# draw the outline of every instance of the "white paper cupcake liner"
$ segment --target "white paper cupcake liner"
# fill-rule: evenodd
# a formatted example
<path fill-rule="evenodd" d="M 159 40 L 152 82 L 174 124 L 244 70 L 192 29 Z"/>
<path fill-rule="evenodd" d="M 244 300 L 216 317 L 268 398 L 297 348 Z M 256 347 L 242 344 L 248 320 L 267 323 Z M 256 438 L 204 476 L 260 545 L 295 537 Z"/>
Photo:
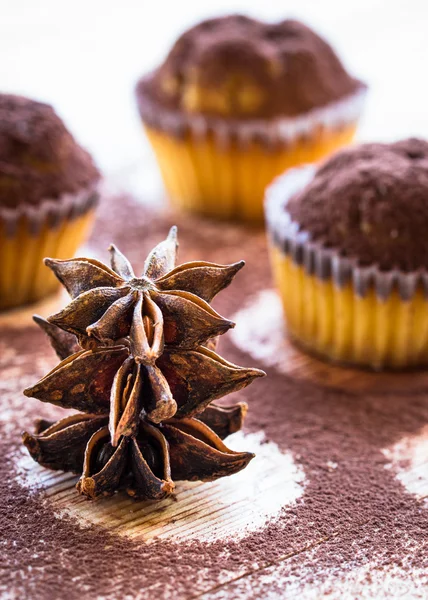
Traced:
<path fill-rule="evenodd" d="M 356 257 L 343 257 L 336 251 L 310 239 L 308 232 L 300 231 L 297 223 L 293 222 L 286 208 L 289 199 L 304 188 L 312 179 L 317 168 L 313 164 L 289 170 L 289 171 L 275 179 L 266 191 L 265 204 L 265 211 L 268 234 L 273 244 L 285 254 L 290 256 L 297 265 L 302 266 L 309 275 L 313 275 L 322 280 L 331 280 L 340 288 L 351 282 L 358 296 L 364 297 L 370 289 L 374 289 L 378 297 L 385 301 L 396 288 L 403 300 L 410 300 L 414 295 L 417 288 L 422 288 L 428 297 L 428 273 L 426 268 L 407 273 L 397 269 L 381 270 L 378 265 L 360 266 Z"/>
<path fill-rule="evenodd" d="M 11 209 L 4 207 L 0 207 L 0 224 L 3 224 L 6 237 L 13 237 L 16 233 L 19 224 L 24 219 L 32 235 L 37 235 L 45 224 L 54 229 L 58 227 L 65 220 L 73 220 L 89 211 L 91 209 L 96 206 L 99 198 L 99 192 L 97 186 L 91 186 L 73 194 L 64 194 L 58 199 L 54 199 L 48 198 L 44 199 L 36 206 L 23 203 L 15 208 Z"/>
<path fill-rule="evenodd" d="M 175 136 L 181 137 L 188 133 L 197 138 L 204 138 L 209 134 L 213 135 L 216 142 L 221 146 L 228 146 L 232 140 L 237 141 L 241 146 L 245 146 L 253 142 L 257 142 L 267 148 L 274 148 L 278 146 L 285 146 L 300 138 L 310 137 L 314 130 L 330 132 L 357 122 L 362 113 L 367 93 L 367 88 L 362 82 L 356 92 L 326 106 L 314 109 L 296 117 L 281 117 L 266 119 L 234 119 L 186 113 L 182 110 L 165 107 L 153 100 L 147 90 L 152 73 L 140 80 L 137 86 L 137 99 L 140 115 L 145 124 L 153 128 L 162 130 Z"/>

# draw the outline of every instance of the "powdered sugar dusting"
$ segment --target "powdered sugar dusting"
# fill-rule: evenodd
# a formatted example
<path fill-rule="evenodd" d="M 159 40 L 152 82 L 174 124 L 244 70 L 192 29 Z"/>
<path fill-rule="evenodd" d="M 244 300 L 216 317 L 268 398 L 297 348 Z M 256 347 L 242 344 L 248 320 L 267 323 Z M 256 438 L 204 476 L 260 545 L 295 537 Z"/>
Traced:
<path fill-rule="evenodd" d="M 423 501 L 428 507 L 428 426 L 424 426 L 421 430 L 419 434 L 407 437 L 405 437 L 391 447 L 383 450 L 383 453 L 389 462 L 385 468 L 395 471 L 397 477 L 408 491 L 416 496 Z"/>
<path fill-rule="evenodd" d="M 256 575 L 242 580 L 235 586 L 227 587 L 207 596 L 211 600 L 220 600 L 233 597 L 234 600 L 260 598 L 264 600 L 277 600 L 281 598 L 295 598 L 301 600 L 319 600 L 323 598 L 331 600 L 393 600 L 397 599 L 416 600 L 425 599 L 428 582 L 428 576 L 425 570 L 416 568 L 409 571 L 402 567 L 391 565 L 380 567 L 370 563 L 357 567 L 350 567 L 345 574 L 332 571 L 323 579 L 311 577 L 310 568 L 302 564 L 297 568 L 292 568 L 286 560 L 283 566 L 271 567 Z M 312 579 L 313 583 L 301 583 Z"/>
<path fill-rule="evenodd" d="M 416 569 L 410 572 L 400 567 L 392 565 L 385 567 L 377 567 L 369 563 L 367 565 L 349 570 L 345 575 L 337 576 L 334 572 L 323 582 L 316 585 L 305 585 L 302 589 L 297 578 L 287 587 L 290 591 L 294 589 L 298 590 L 298 597 L 302 600 L 318 600 L 323 597 L 332 600 L 374 600 L 387 600 L 405 598 L 409 600 L 426 598 L 426 587 L 428 580 L 426 572 L 421 569 Z"/>

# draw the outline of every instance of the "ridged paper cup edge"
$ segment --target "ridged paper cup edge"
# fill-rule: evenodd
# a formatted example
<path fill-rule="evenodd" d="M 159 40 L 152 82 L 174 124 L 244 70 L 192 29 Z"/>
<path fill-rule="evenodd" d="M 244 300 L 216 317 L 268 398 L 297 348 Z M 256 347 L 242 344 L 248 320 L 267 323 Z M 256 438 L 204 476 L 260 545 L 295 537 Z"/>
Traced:
<path fill-rule="evenodd" d="M 325 130 L 329 132 L 356 123 L 362 115 L 368 88 L 361 83 L 356 91 L 351 94 L 324 107 L 317 108 L 295 117 L 279 117 L 267 119 L 234 119 L 187 113 L 183 110 L 168 108 L 153 100 L 147 91 L 146 86 L 153 74 L 151 74 L 142 78 L 138 84 L 136 92 L 138 108 L 141 118 L 146 125 L 173 135 L 181 137 L 189 133 L 196 138 L 205 138 L 208 134 L 212 134 L 219 145 L 227 145 L 233 140 L 244 146 L 256 141 L 267 147 L 286 146 L 303 137 L 310 137 L 315 131 L 319 132 Z"/>
<path fill-rule="evenodd" d="M 84 188 L 75 194 L 63 194 L 59 199 L 45 198 L 36 206 L 23 203 L 12 209 L 4 207 L 0 207 L 0 222 L 4 227 L 7 237 L 14 237 L 20 222 L 25 221 L 29 230 L 33 235 L 37 235 L 46 223 L 52 228 L 56 228 L 67 219 L 73 220 L 80 216 L 84 215 L 97 205 L 99 198 L 99 193 L 98 184 Z"/>
<path fill-rule="evenodd" d="M 404 301 L 410 300 L 420 286 L 428 297 L 428 273 L 426 268 L 411 272 L 404 272 L 397 269 L 383 270 L 376 264 L 367 266 L 359 264 L 357 258 L 341 256 L 337 250 L 325 247 L 320 243 L 311 240 L 309 233 L 300 229 L 298 224 L 292 220 L 287 210 L 288 200 L 310 183 L 316 171 L 316 166 L 306 165 L 288 171 L 275 179 L 273 183 L 267 188 L 265 198 L 265 212 L 268 235 L 271 243 L 284 254 L 291 257 L 294 263 L 302 267 L 308 275 L 312 275 L 323 281 L 332 280 L 340 289 L 350 282 L 358 296 L 363 297 L 373 288 L 379 299 L 386 300 L 396 288 L 400 295 Z"/>

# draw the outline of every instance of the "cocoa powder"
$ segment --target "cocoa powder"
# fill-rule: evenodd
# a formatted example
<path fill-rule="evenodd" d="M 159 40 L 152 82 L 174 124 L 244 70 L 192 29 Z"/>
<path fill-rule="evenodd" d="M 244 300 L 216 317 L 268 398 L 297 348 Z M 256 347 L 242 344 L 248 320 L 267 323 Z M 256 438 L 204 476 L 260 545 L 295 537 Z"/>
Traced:
<path fill-rule="evenodd" d="M 428 142 L 420 139 L 410 138 L 392 144 L 370 143 L 343 149 L 327 160 L 321 165 L 308 185 L 288 201 L 286 208 L 301 230 L 308 232 L 310 239 L 335 250 L 343 256 L 355 259 L 362 265 L 378 265 L 382 270 L 399 269 L 407 272 L 428 267 L 428 238 L 426 234 L 428 227 Z"/>
<path fill-rule="evenodd" d="M 293 117 L 340 100 L 365 87 L 362 83 L 349 75 L 331 46 L 315 32 L 301 22 L 289 19 L 276 23 L 266 23 L 241 15 L 231 15 L 203 21 L 183 33 L 174 44 L 166 59 L 149 79 L 143 78 L 138 85 L 137 94 L 140 101 L 140 109 L 144 115 L 144 99 L 146 95 L 162 107 L 238 119 L 284 117 Z"/>
<path fill-rule="evenodd" d="M 268 369 L 268 377 L 234 397 L 249 402 L 246 431 L 264 431 L 267 439 L 292 452 L 295 461 L 303 467 L 307 481 L 303 495 L 296 505 L 284 509 L 277 519 L 238 542 L 230 538 L 210 544 L 195 541 L 177 544 L 169 540 L 148 545 L 121 538 L 95 526 L 83 528 L 69 517 L 57 517 L 47 499 L 21 485 L 16 477 L 17 459 L 21 454 L 19 434 L 37 417 L 56 418 L 61 410 L 21 396 L 21 389 L 45 373 L 56 361 L 43 334 L 28 322 L 28 326 L 4 326 L 1 337 L 0 372 L 1 431 L 0 442 L 0 528 L 2 539 L 0 554 L 0 591 L 21 598 L 90 598 L 190 598 L 217 587 L 218 597 L 266 598 L 269 593 L 283 594 L 292 581 L 296 598 L 307 585 L 318 585 L 365 564 L 376 570 L 388 565 L 404 565 L 411 579 L 412 568 L 427 568 L 428 559 L 424 547 L 428 538 L 428 519 L 422 503 L 406 492 L 391 470 L 385 469 L 386 460 L 381 450 L 408 435 L 417 433 L 428 421 L 428 399 L 426 395 L 359 396 L 322 389 Z M 238 275 L 236 286 L 220 295 L 215 308 L 229 317 L 255 293 L 271 285 L 263 234 L 235 226 L 222 226 L 171 214 L 149 214 L 131 199 L 109 199 L 102 208 L 91 245 L 100 253 L 113 240 L 141 268 L 146 252 L 173 222 L 178 224 L 181 244 L 180 262 L 195 258 L 227 263 L 245 257 L 248 266 Z M 251 359 L 236 349 L 225 335 L 220 352 L 237 364 L 252 364 Z M 295 552 L 295 556 L 283 561 L 271 580 L 262 579 L 262 569 Z M 242 575 L 253 572 L 248 589 L 241 591 Z M 120 229 L 123 222 L 134 223 L 131 232 Z M 304 549 L 325 539 L 309 553 Z M 225 581 L 239 578 L 236 583 L 223 587 Z M 274 577 L 280 569 L 281 579 Z"/>
<path fill-rule="evenodd" d="M 64 194 L 72 194 L 94 186 L 100 177 L 99 173 L 89 153 L 79 146 L 60 118 L 51 106 L 25 97 L 8 94 L 0 94 L 0 206 L 12 209 L 22 204 L 36 206 L 46 199 L 57 200 Z"/>

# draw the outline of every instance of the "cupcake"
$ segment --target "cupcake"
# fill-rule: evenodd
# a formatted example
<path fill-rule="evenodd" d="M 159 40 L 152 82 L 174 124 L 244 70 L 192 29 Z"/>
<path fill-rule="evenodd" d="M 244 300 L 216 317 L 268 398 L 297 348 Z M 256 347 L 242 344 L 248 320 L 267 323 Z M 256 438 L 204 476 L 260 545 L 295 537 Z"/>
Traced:
<path fill-rule="evenodd" d="M 308 350 L 332 360 L 378 369 L 416 367 L 428 364 L 428 142 L 416 139 L 410 139 L 390 144 L 371 143 L 342 150 L 317 169 L 313 166 L 300 167 L 278 177 L 267 192 L 266 211 L 274 273 L 282 298 L 289 333 L 296 342 Z"/>
<path fill-rule="evenodd" d="M 51 106 L 27 98 L 0 93 L 0 255 L 2 259 L 2 267 L 0 271 L 0 309 L 6 309 L 36 301 L 55 290 L 58 283 L 49 270 L 43 266 L 42 259 L 46 256 L 61 258 L 72 256 L 88 232 L 98 195 L 97 188 L 99 173 L 89 154 L 79 146 Z"/>
<path fill-rule="evenodd" d="M 288 168 L 318 160 L 350 142 L 354 135 L 366 92 L 366 86 L 348 74 L 330 45 L 310 29 L 298 21 L 286 20 L 276 24 L 267 24 L 242 16 L 234 15 L 205 21 L 185 32 L 176 42 L 163 64 L 153 72 L 140 80 L 136 89 L 139 111 L 149 139 L 155 152 L 169 197 L 175 206 L 213 217 L 262 222 L 264 190 L 273 178 Z"/>

